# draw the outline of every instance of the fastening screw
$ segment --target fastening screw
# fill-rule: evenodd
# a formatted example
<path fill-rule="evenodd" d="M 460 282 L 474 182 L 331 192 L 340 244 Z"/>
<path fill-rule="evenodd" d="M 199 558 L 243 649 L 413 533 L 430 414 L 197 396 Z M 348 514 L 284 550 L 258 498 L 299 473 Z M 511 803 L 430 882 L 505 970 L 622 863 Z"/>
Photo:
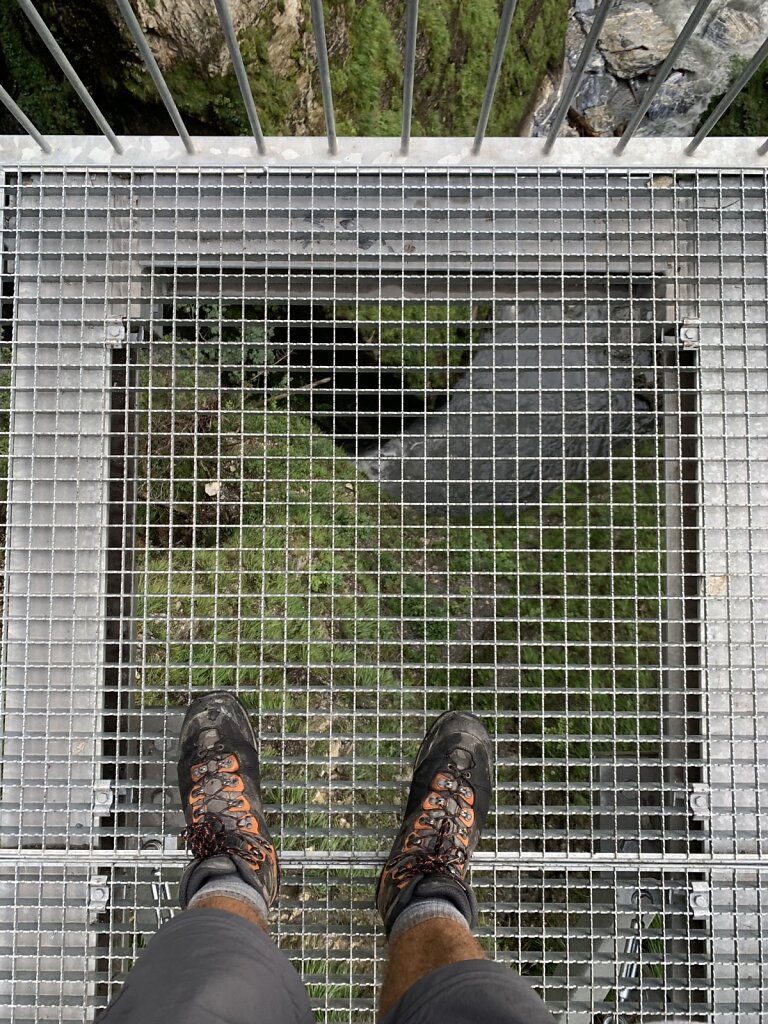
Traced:
<path fill-rule="evenodd" d="M 687 325 L 682 325 L 679 330 L 679 338 L 685 347 L 695 347 L 699 342 L 699 329 L 697 326 Z"/>

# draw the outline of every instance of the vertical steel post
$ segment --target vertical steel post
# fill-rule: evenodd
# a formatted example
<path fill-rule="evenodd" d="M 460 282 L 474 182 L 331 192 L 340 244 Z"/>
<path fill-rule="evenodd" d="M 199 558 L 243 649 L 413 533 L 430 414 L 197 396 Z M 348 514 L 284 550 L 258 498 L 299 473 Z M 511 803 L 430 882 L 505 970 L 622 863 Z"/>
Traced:
<path fill-rule="evenodd" d="M 16 103 L 4 87 L 0 84 L 0 100 L 6 108 L 38 145 L 44 153 L 48 154 L 52 151 L 50 145 L 31 121 Z"/>
<path fill-rule="evenodd" d="M 742 90 L 757 71 L 763 62 L 768 56 L 768 37 L 762 44 L 742 72 L 733 83 L 713 112 L 704 123 L 686 148 L 686 153 L 691 156 L 725 113 Z M 768 145 L 764 144 L 757 152 L 761 154 L 768 150 Z"/>
<path fill-rule="evenodd" d="M 43 19 L 30 0 L 17 0 L 20 7 L 29 20 L 47 48 L 100 129 L 111 144 L 116 153 L 122 154 L 123 148 L 113 130 L 89 93 L 87 88 L 78 75 L 48 28 Z"/>
<path fill-rule="evenodd" d="M 484 138 L 500 74 L 507 42 L 516 7 L 517 0 L 505 0 L 496 40 L 495 47 L 472 149 L 473 154 L 478 154 Z"/>
<path fill-rule="evenodd" d="M 403 105 L 401 143 L 401 155 L 407 155 L 410 143 L 415 65 L 418 16 L 419 0 L 408 0 L 406 34 L 406 42 L 404 66 Z"/>
<path fill-rule="evenodd" d="M 311 0 L 312 23 L 318 60 L 318 65 L 329 149 L 330 155 L 337 155 L 337 142 L 330 73 L 327 48 L 322 0 Z"/>
<path fill-rule="evenodd" d="M 265 155 L 267 151 L 259 119 L 242 56 L 226 0 L 214 0 L 222 27 L 223 32 L 232 60 L 235 73 L 257 147 L 260 154 Z"/>
<path fill-rule="evenodd" d="M 180 138 L 189 154 L 194 154 L 194 146 L 175 102 L 133 10 L 129 0 L 116 0 L 125 21 L 132 35 L 143 61 L 168 112 Z"/>
<path fill-rule="evenodd" d="M 551 126 L 544 148 L 544 153 L 549 153 L 552 147 L 581 81 L 587 64 L 596 46 L 600 32 L 615 0 L 603 0 L 596 14 L 576 65 L 565 87 Z"/>
<path fill-rule="evenodd" d="M 615 154 L 620 155 L 633 136 L 655 97 L 662 87 L 673 67 L 678 56 L 690 38 L 704 15 L 711 4 L 712 0 L 698 0 L 697 4 L 676 39 L 670 51 L 656 75 L 644 94 L 615 149 Z"/>

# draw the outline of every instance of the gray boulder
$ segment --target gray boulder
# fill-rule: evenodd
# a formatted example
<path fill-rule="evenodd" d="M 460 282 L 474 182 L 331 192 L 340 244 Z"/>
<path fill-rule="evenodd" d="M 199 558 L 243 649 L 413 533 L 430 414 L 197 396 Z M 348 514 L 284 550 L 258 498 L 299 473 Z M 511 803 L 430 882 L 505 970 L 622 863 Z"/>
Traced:
<path fill-rule="evenodd" d="M 585 74 L 574 99 L 573 107 L 583 116 L 585 122 L 596 135 L 605 136 L 613 134 L 615 126 L 627 122 L 636 108 L 636 103 L 628 85 L 624 82 L 608 74 Z"/>
<path fill-rule="evenodd" d="M 648 109 L 647 117 L 650 122 L 668 122 L 673 115 L 686 113 L 694 104 L 697 97 L 688 73 L 682 72 L 672 72 L 662 86 Z"/>
<path fill-rule="evenodd" d="M 610 335 L 604 305 L 602 320 L 592 319 L 585 328 L 583 303 L 579 322 L 579 308 L 570 307 L 569 323 L 518 324 L 498 328 L 488 345 L 479 349 L 470 368 L 455 388 L 445 410 L 427 416 L 406 433 L 359 458 L 358 467 L 392 496 L 429 515 L 462 520 L 473 514 L 501 513 L 511 517 L 519 505 L 537 502 L 567 481 L 585 478 L 587 460 L 609 456 L 616 445 L 638 433 L 648 433 L 656 429 L 654 347 L 648 324 L 642 341 L 614 322 L 622 315 L 612 307 L 613 324 Z M 535 308 L 520 311 L 519 320 L 534 319 Z M 586 310 L 590 319 L 596 315 L 594 305 Z"/>
<path fill-rule="evenodd" d="M 762 36 L 762 26 L 758 18 L 747 11 L 728 6 L 720 9 L 710 21 L 705 30 L 705 38 L 714 45 L 729 52 L 747 47 L 756 47 Z"/>
<path fill-rule="evenodd" d="M 661 19 L 647 3 L 621 5 L 607 18 L 599 39 L 599 46 L 611 73 L 621 78 L 632 79 L 650 72 L 663 62 L 675 42 L 676 34 L 672 28 Z M 679 66 L 686 66 L 683 54 Z"/>

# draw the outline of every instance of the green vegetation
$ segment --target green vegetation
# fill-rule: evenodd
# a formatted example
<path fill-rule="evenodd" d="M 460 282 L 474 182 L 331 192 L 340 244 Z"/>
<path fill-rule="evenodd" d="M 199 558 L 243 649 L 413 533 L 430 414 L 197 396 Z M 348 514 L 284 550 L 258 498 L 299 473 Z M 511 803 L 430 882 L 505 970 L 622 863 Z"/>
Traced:
<path fill-rule="evenodd" d="M 471 5 L 453 0 L 423 0 L 420 5 L 413 134 L 466 135 L 474 134 L 495 41 L 501 4 L 496 0 L 475 0 Z M 326 0 L 326 21 L 338 132 L 351 135 L 399 135 L 402 110 L 402 61 L 405 12 L 404 0 Z M 168 132 L 168 119 L 148 74 L 99 3 L 85 13 L 76 7 L 41 0 L 40 11 L 117 132 Z M 13 95 L 42 132 L 79 134 L 94 131 L 92 122 L 21 12 L 13 4 L 0 5 L 0 69 Z M 517 135 L 545 73 L 561 65 L 568 7 L 559 0 L 520 0 L 506 53 L 488 134 Z M 314 96 L 321 94 L 311 47 L 298 38 L 289 52 L 270 52 L 281 0 L 273 0 L 262 12 L 257 23 L 241 34 L 240 44 L 263 128 L 266 134 L 293 134 L 297 123 L 307 127 L 306 98 L 299 93 L 311 83 Z M 197 67 L 179 62 L 165 75 L 189 129 L 201 134 L 249 134 L 250 130 L 233 70 L 223 75 L 202 74 Z M 16 131 L 15 122 L 0 112 L 0 130 Z M 316 109 L 310 131 L 322 131 L 322 118 Z M 309 32 L 309 2 L 303 0 L 304 32 Z"/>
<path fill-rule="evenodd" d="M 25 18 L 15 4 L 0 4 L 0 68 L 3 72 L 3 85 L 11 91 L 15 100 L 35 125 L 48 134 L 82 134 L 85 130 L 82 106 L 57 67 L 51 65 L 42 55 L 42 44 L 33 42 L 34 36 Z M 6 111 L 1 127 L 7 132 L 17 132 L 20 128 Z"/>
<path fill-rule="evenodd" d="M 470 706 L 484 715 L 497 738 L 505 796 L 495 823 L 500 834 L 540 833 L 544 786 L 547 794 L 548 849 L 569 848 L 588 849 L 593 798 L 590 759 L 652 757 L 658 750 L 661 541 L 659 466 L 654 440 L 637 441 L 610 462 L 591 464 L 589 481 L 570 484 L 539 507 L 525 508 L 514 521 L 421 522 L 408 509 L 383 498 L 377 486 L 360 476 L 348 455 L 314 424 L 311 394 L 294 389 L 270 345 L 270 330 L 250 309 L 247 324 L 212 306 L 197 322 L 198 344 L 171 339 L 152 343 L 139 360 L 140 429 L 148 444 L 140 461 L 136 571 L 139 677 L 146 705 L 185 704 L 191 687 L 236 686 L 259 717 L 264 763 L 281 767 L 271 793 L 281 812 L 282 848 L 379 850 L 383 839 L 383 804 L 394 800 L 403 773 L 403 717 L 425 718 L 449 705 Z M 409 370 L 421 382 L 467 357 L 445 358 L 462 327 L 430 306 L 381 330 L 393 351 L 408 352 Z M 423 345 L 426 321 L 437 344 Z M 245 333 L 246 344 L 229 341 L 231 331 Z M 361 339 L 373 316 L 361 315 Z"/>
<path fill-rule="evenodd" d="M 768 135 L 768 59 L 761 66 L 712 131 L 713 136 L 737 136 L 751 137 Z M 732 62 L 732 79 L 736 78 L 747 64 L 746 59 L 734 58 Z M 719 96 L 712 100 L 701 121 L 703 123 L 723 97 Z"/>
<path fill-rule="evenodd" d="M 590 851 L 594 824 L 593 762 L 632 762 L 658 757 L 663 563 L 659 452 L 655 439 L 634 440 L 611 461 L 590 464 L 589 479 L 553 493 L 542 507 L 523 508 L 515 519 L 467 523 L 419 520 L 358 473 L 348 454 L 317 427 L 311 392 L 299 391 L 274 345 L 275 311 L 263 307 L 181 308 L 176 333 L 137 352 L 138 430 L 147 447 L 139 453 L 135 577 L 138 666 L 136 681 L 146 705 L 185 704 L 193 687 L 236 686 L 257 720 L 265 791 L 280 850 L 381 853 L 394 829 L 415 736 L 426 721 L 447 707 L 469 707 L 482 714 L 496 740 L 499 802 L 487 834 L 506 846 L 531 851 Z M 298 884 L 286 878 L 280 914 L 281 947 L 301 955 L 307 988 L 328 1022 L 348 1019 L 349 1006 L 371 1006 L 370 876 L 354 880 L 308 874 Z M 473 339 L 466 306 L 416 303 L 390 307 L 358 306 L 360 346 L 379 346 L 386 365 L 401 364 L 419 393 L 434 373 L 436 390 L 467 358 Z M 519 894 L 524 911 L 499 910 L 493 921 L 493 946 L 523 957 L 523 970 L 540 976 L 543 952 L 566 949 L 558 901 L 552 887 Z M 658 972 L 656 937 L 645 940 L 647 972 Z M 340 934 L 327 932 L 329 907 L 341 908 Z M 570 906 L 589 908 L 589 893 L 571 889 Z M 337 321 L 354 321 L 354 310 L 340 306 Z M 379 307 L 383 326 L 373 327 Z"/>
<path fill-rule="evenodd" d="M 425 410 L 433 410 L 443 402 L 465 368 L 470 363 L 475 340 L 482 329 L 490 326 L 491 310 L 485 306 L 474 309 L 464 303 L 427 303 L 405 302 L 401 305 L 374 303 L 360 303 L 355 306 L 338 305 L 335 310 L 336 319 L 358 323 L 360 343 L 375 346 L 381 366 L 402 369 L 402 386 L 423 398 Z"/>
<path fill-rule="evenodd" d="M 352 0 L 335 0 L 328 5 L 330 17 L 348 32 L 345 60 L 332 67 L 332 84 L 337 114 L 337 128 L 341 135 L 399 135 L 402 110 L 402 48 L 395 39 L 396 27 L 404 5 L 398 4 L 396 16 L 388 15 L 381 0 L 359 4 Z"/>
<path fill-rule="evenodd" d="M 492 0 L 479 0 L 470 4 L 457 4 L 449 0 L 432 0 L 420 6 L 419 19 L 420 32 L 425 36 L 424 55 L 417 58 L 417 87 L 415 93 L 414 134 L 474 135 L 487 78 L 490 58 L 497 33 L 500 5 Z M 519 0 L 514 18 L 488 130 L 489 135 L 516 135 L 536 98 L 536 91 L 546 71 L 560 68 L 569 8 L 556 0 Z"/>

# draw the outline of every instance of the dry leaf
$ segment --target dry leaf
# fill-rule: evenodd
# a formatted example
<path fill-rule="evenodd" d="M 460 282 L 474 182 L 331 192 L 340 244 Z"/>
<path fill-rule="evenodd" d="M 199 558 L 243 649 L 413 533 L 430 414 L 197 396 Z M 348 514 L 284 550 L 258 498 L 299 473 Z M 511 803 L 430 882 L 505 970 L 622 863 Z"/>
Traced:
<path fill-rule="evenodd" d="M 727 589 L 727 575 L 709 575 L 706 581 L 706 593 L 708 597 L 715 597 L 723 595 Z"/>

